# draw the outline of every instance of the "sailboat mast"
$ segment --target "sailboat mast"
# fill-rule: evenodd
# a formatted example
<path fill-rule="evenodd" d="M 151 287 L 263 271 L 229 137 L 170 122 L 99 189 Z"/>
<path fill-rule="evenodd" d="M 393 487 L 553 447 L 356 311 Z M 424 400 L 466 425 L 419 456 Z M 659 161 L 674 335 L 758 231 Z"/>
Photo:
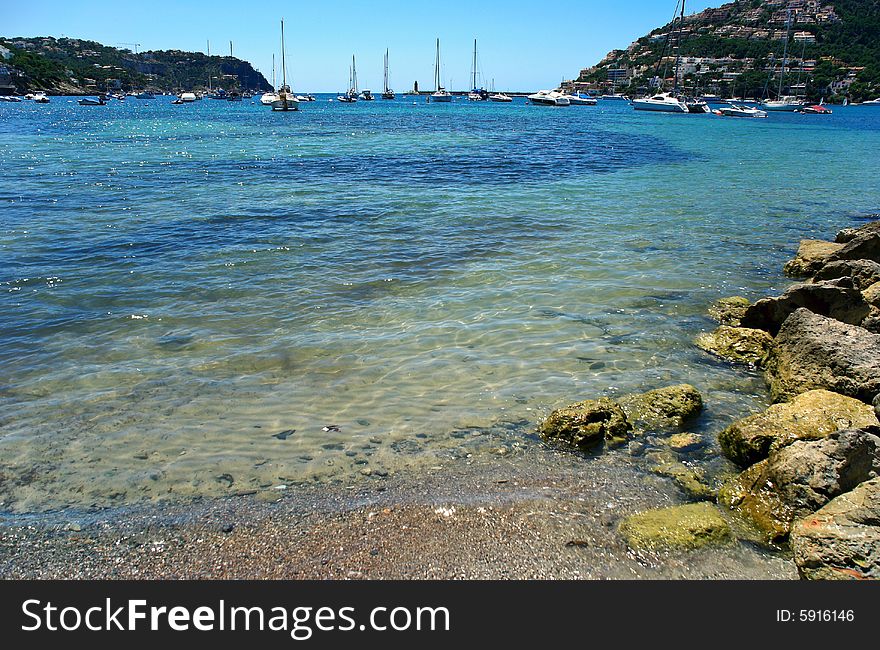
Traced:
<path fill-rule="evenodd" d="M 273 80 L 272 82 L 273 90 L 277 89 L 276 76 L 275 60 L 275 56 L 273 52 L 272 59 L 272 72 Z"/>
<path fill-rule="evenodd" d="M 388 66 L 389 52 L 387 48 L 386 51 L 384 65 L 384 92 L 387 93 L 389 88 L 388 73 Z"/>
<path fill-rule="evenodd" d="M 435 90 L 439 92 L 440 88 L 440 53 L 439 38 L 437 38 L 436 45 L 435 71 Z"/>
<path fill-rule="evenodd" d="M 683 25 L 685 13 L 685 0 L 681 0 L 681 11 L 679 21 L 678 37 L 676 47 L 676 54 L 675 75 L 673 91 L 675 93 L 678 88 L 680 67 L 682 35 L 683 31 Z"/>
<path fill-rule="evenodd" d="M 355 57 L 353 54 L 352 59 L 352 86 L 355 93 L 357 93 L 358 89 L 356 70 Z"/>
<path fill-rule="evenodd" d="M 476 90 L 477 86 L 477 38 L 474 41 L 473 68 L 472 66 L 472 89 Z"/>
<path fill-rule="evenodd" d="M 286 61 L 284 39 L 284 23 L 282 18 L 281 23 L 281 35 L 282 57 L 282 91 L 286 92 Z"/>
<path fill-rule="evenodd" d="M 782 97 L 782 92 L 785 69 L 787 65 L 787 56 L 791 23 L 791 13 L 789 9 L 787 16 L 787 25 L 782 68 L 780 72 L 779 86 L 777 98 Z"/>

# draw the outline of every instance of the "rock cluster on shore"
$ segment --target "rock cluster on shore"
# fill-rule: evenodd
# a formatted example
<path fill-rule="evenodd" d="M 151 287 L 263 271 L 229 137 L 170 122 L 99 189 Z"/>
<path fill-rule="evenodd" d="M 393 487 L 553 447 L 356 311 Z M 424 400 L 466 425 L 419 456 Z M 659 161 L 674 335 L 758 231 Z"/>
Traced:
<path fill-rule="evenodd" d="M 742 470 L 713 491 L 702 470 L 679 461 L 678 454 L 703 453 L 703 438 L 680 429 L 703 408 L 702 397 L 692 385 L 673 386 L 618 398 L 583 401 L 553 412 L 539 427 L 543 438 L 583 450 L 594 449 L 603 442 L 625 443 L 655 462 L 651 470 L 671 478 L 694 503 L 640 513 L 623 519 L 618 531 L 633 549 L 692 548 L 732 540 L 729 516 L 749 524 L 769 542 L 784 543 L 789 537 L 800 575 L 805 578 L 880 578 L 880 351 L 880 221 L 872 221 L 860 228 L 841 230 L 834 242 L 803 240 L 794 259 L 785 265 L 785 273 L 804 279 L 777 296 L 751 302 L 740 296 L 721 299 L 709 308 L 709 315 L 721 325 L 696 339 L 697 347 L 725 360 L 763 370 L 773 404 L 766 410 L 734 422 L 717 436 L 723 454 Z M 654 439 L 666 435 L 665 449 L 647 450 L 640 438 Z"/>

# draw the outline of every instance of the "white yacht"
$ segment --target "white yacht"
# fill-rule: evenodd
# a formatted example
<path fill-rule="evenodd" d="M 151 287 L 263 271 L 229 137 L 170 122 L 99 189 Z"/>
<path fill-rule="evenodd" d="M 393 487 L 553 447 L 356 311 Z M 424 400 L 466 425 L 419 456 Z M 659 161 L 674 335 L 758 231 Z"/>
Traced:
<path fill-rule="evenodd" d="M 732 117 L 761 118 L 765 118 L 769 115 L 766 111 L 744 105 L 731 103 L 730 105 L 720 107 L 713 112 L 717 115 Z"/>
<path fill-rule="evenodd" d="M 564 94 L 564 95 L 569 101 L 571 105 L 580 105 L 593 106 L 597 105 L 597 100 L 589 95 L 583 95 L 579 92 Z"/>
<path fill-rule="evenodd" d="M 861 104 L 861 105 L 866 106 L 876 106 L 880 105 L 880 98 L 877 98 L 877 99 L 866 101 Z"/>
<path fill-rule="evenodd" d="M 49 103 L 49 99 L 44 92 L 40 91 L 33 94 L 33 101 L 37 103 Z"/>
<path fill-rule="evenodd" d="M 260 101 L 262 105 L 270 105 L 279 99 L 277 91 L 275 90 L 276 86 L 275 59 L 275 56 L 273 52 L 272 61 L 272 86 L 273 90 L 265 93 L 261 96 Z"/>
<path fill-rule="evenodd" d="M 451 102 L 453 97 L 451 93 L 446 90 L 441 84 L 440 47 L 438 37 L 436 44 L 435 77 L 435 92 L 430 95 L 430 102 L 441 102 L 446 103 Z"/>
<path fill-rule="evenodd" d="M 501 103 L 510 103 L 514 100 L 512 98 L 504 93 L 496 93 L 489 96 L 489 101 Z"/>
<path fill-rule="evenodd" d="M 670 93 L 660 93 L 652 96 L 633 100 L 632 105 L 635 110 L 681 113 L 689 113 L 688 106 L 681 99 Z"/>
<path fill-rule="evenodd" d="M 614 93 L 608 94 L 601 95 L 598 99 L 605 101 L 624 101 L 629 102 L 630 98 L 626 95 L 618 93 Z"/>
<path fill-rule="evenodd" d="M 761 103 L 762 108 L 767 111 L 788 112 L 792 112 L 800 110 L 804 107 L 804 102 L 796 97 L 792 96 L 783 96 L 776 100 L 766 100 Z"/>
<path fill-rule="evenodd" d="M 541 105 L 558 106 L 570 106 L 571 104 L 570 100 L 559 92 L 547 90 L 542 90 L 527 97 L 530 103 Z"/>
<path fill-rule="evenodd" d="M 191 92 L 183 92 L 178 97 L 181 102 L 184 103 L 194 102 L 197 101 L 197 97 L 195 93 Z"/>

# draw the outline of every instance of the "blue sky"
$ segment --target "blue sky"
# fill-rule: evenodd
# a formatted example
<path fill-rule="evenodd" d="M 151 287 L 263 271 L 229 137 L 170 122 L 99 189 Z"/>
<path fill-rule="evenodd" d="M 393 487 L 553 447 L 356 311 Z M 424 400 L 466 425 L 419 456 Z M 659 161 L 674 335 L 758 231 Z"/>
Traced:
<path fill-rule="evenodd" d="M 575 77 L 581 68 L 597 63 L 610 49 L 622 47 L 671 18 L 676 0 L 447 0 L 435 3 L 394 0 L 325 0 L 317 2 L 201 0 L 151 0 L 147 2 L 52 0 L 35 0 L 28 2 L 9 2 L 3 11 L 0 36 L 67 36 L 95 40 L 110 45 L 140 43 L 140 49 L 177 49 L 205 51 L 209 40 L 212 53 L 227 53 L 232 39 L 235 55 L 250 62 L 271 80 L 272 53 L 280 53 L 280 17 L 285 19 L 287 62 L 295 89 L 309 92 L 338 91 L 346 88 L 351 54 L 356 55 L 360 86 L 381 90 L 384 49 L 390 49 L 392 87 L 402 92 L 417 78 L 424 89 L 433 86 L 434 38 L 441 39 L 444 84 L 459 89 L 468 86 L 474 37 L 478 39 L 480 65 L 487 82 L 494 78 L 497 89 L 530 90 L 555 86 L 562 79 Z M 688 13 L 719 5 L 723 0 L 689 0 Z"/>

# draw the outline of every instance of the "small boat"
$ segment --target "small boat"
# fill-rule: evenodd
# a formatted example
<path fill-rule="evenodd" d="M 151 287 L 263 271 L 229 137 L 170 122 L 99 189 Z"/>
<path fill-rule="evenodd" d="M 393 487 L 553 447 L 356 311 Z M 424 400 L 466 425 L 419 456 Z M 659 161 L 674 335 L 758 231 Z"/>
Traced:
<path fill-rule="evenodd" d="M 106 105 L 106 101 L 101 97 L 95 99 L 87 98 L 83 98 L 78 101 L 78 104 L 84 106 L 102 106 Z"/>
<path fill-rule="evenodd" d="M 597 100 L 591 96 L 587 95 L 583 95 L 578 92 L 573 93 L 568 93 L 563 95 L 569 100 L 571 106 L 578 105 L 594 106 L 597 105 Z"/>
<path fill-rule="evenodd" d="M 766 100 L 761 103 L 762 108 L 767 111 L 784 112 L 793 112 L 801 110 L 804 106 L 804 102 L 795 97 L 789 96 L 783 96 L 776 100 Z"/>
<path fill-rule="evenodd" d="M 282 59 L 282 85 L 278 93 L 278 97 L 270 104 L 273 111 L 297 111 L 299 108 L 297 99 L 292 95 L 290 87 L 286 84 L 286 62 L 284 42 L 284 23 L 282 18 L 281 23 L 281 37 Z"/>
<path fill-rule="evenodd" d="M 178 105 L 186 103 L 188 103 L 179 98 L 177 98 L 170 103 L 173 105 Z"/>
<path fill-rule="evenodd" d="M 571 104 L 570 100 L 559 92 L 547 90 L 541 90 L 536 93 L 526 96 L 530 103 L 540 105 L 556 106 L 560 107 L 572 105 Z"/>
<path fill-rule="evenodd" d="M 759 109 L 738 104 L 730 104 L 727 106 L 723 106 L 713 111 L 717 115 L 732 117 L 759 118 L 765 118 L 768 116 L 767 112 Z"/>
<path fill-rule="evenodd" d="M 509 103 L 514 100 L 509 96 L 504 93 L 497 93 L 489 95 L 489 101 L 501 103 Z"/>
<path fill-rule="evenodd" d="M 18 97 L 10 95 L 11 96 L 0 96 L 0 101 L 4 102 L 17 103 L 21 102 L 22 100 Z"/>
<path fill-rule="evenodd" d="M 384 72 L 383 91 L 380 97 L 384 100 L 395 100 L 395 92 L 390 88 L 389 81 L 389 52 L 387 48 L 384 59 Z"/>
<path fill-rule="evenodd" d="M 359 95 L 359 99 L 366 101 L 371 101 L 376 100 L 369 89 L 364 89 Z"/>
<path fill-rule="evenodd" d="M 689 113 L 709 113 L 710 109 L 708 103 L 702 100 L 686 99 L 684 101 Z"/>
<path fill-rule="evenodd" d="M 830 115 L 834 112 L 821 104 L 817 104 L 815 105 L 811 105 L 805 106 L 797 112 L 804 114 L 819 114 Z"/>
<path fill-rule="evenodd" d="M 133 97 L 137 99 L 146 100 L 155 99 L 154 93 L 148 91 L 144 91 L 139 93 L 134 94 Z"/>
<path fill-rule="evenodd" d="M 444 103 L 452 102 L 453 96 L 441 84 L 441 75 L 440 52 L 439 37 L 436 42 L 435 76 L 435 92 L 430 95 L 429 101 Z"/>
<path fill-rule="evenodd" d="M 632 105 L 635 110 L 680 113 L 686 113 L 690 112 L 687 105 L 678 97 L 670 93 L 660 93 L 652 96 L 633 100 Z"/>
<path fill-rule="evenodd" d="M 606 94 L 602 95 L 597 98 L 604 101 L 624 101 L 629 102 L 630 98 L 626 95 L 618 93 L 614 93 L 610 94 Z"/>
<path fill-rule="evenodd" d="M 355 58 L 353 54 L 352 59 L 352 64 L 350 68 L 350 77 L 349 90 L 345 93 L 337 96 L 337 100 L 343 103 L 354 103 L 358 101 L 359 95 L 357 88 L 357 82 L 355 62 Z"/>
<path fill-rule="evenodd" d="M 50 101 L 44 92 L 35 92 L 32 98 L 35 103 L 49 103 Z"/>
<path fill-rule="evenodd" d="M 191 92 L 183 92 L 178 97 L 181 103 L 188 103 L 197 101 L 197 97 L 195 93 Z"/>
<path fill-rule="evenodd" d="M 472 84 L 472 88 L 467 97 L 467 101 L 487 101 L 490 93 L 483 88 L 477 86 L 478 73 L 477 41 L 475 38 L 474 44 L 471 78 Z"/>
<path fill-rule="evenodd" d="M 880 106 L 880 98 L 876 98 L 876 99 L 863 102 L 859 105 L 864 106 Z"/>
<path fill-rule="evenodd" d="M 260 99 L 260 103 L 264 105 L 271 105 L 275 101 L 279 99 L 278 93 L 274 91 L 270 91 L 263 94 Z"/>

